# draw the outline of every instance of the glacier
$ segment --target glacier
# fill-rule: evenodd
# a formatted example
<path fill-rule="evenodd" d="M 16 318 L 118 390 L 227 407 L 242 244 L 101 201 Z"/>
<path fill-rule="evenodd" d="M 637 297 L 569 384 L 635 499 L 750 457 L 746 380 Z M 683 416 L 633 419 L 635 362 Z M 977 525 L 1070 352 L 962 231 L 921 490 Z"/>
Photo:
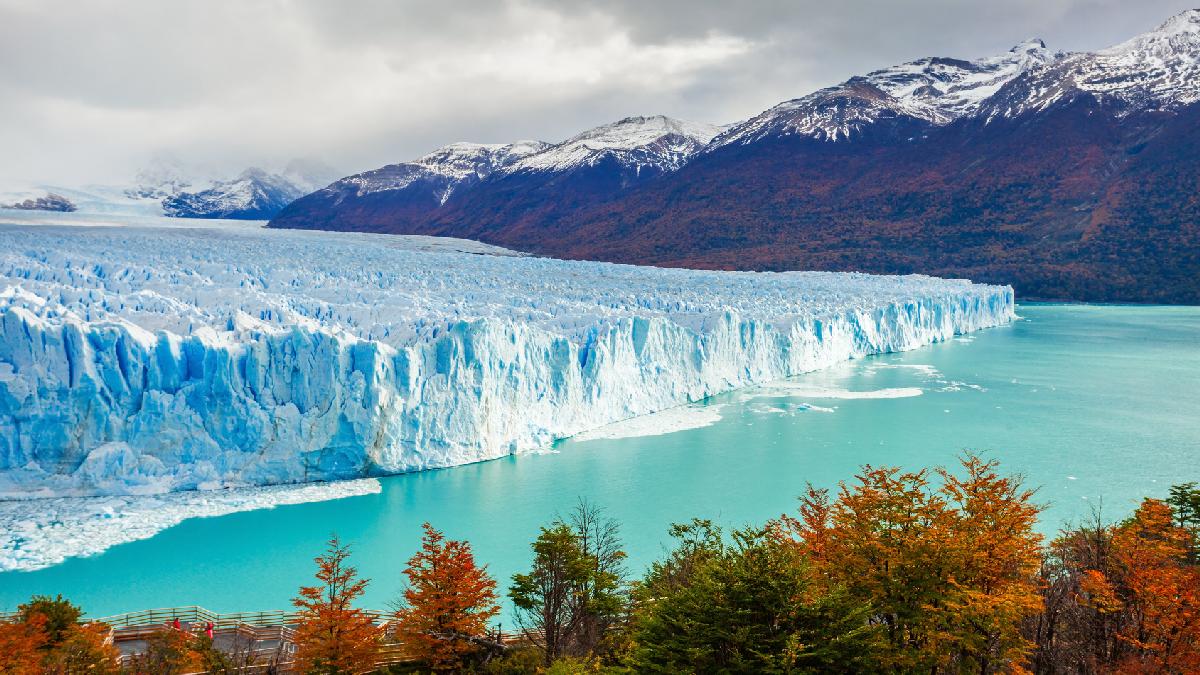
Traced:
<path fill-rule="evenodd" d="M 1012 288 L 928 277 L 806 272 L 762 273 L 667 269 L 531 257 L 464 240 L 265 229 L 256 224 L 81 226 L 60 217 L 53 225 L 26 222 L 0 226 L 0 498 L 137 495 L 360 478 L 457 465 L 546 448 L 557 439 L 747 386 L 770 382 L 865 355 L 911 349 L 1014 319 Z"/>

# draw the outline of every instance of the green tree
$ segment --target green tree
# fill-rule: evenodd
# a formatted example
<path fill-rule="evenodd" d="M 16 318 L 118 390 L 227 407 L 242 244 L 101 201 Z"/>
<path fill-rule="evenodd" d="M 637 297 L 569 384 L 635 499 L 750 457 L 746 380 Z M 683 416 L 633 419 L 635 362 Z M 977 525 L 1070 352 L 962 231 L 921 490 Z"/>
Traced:
<path fill-rule="evenodd" d="M 22 622 L 28 622 L 34 614 L 39 614 L 45 617 L 45 629 L 47 637 L 47 642 L 44 648 L 48 649 L 62 642 L 67 631 L 78 624 L 82 614 L 82 610 L 61 596 L 35 595 L 27 602 L 18 606 L 18 616 Z"/>
<path fill-rule="evenodd" d="M 580 623 L 576 638 L 576 652 L 582 654 L 612 651 L 612 645 L 607 644 L 611 635 L 625 622 L 628 605 L 626 558 L 619 535 L 619 525 L 616 520 L 606 516 L 602 508 L 581 499 L 571 513 L 567 521 L 576 535 L 579 547 L 592 566 L 590 573 L 583 582 L 576 597 L 579 604 Z"/>
<path fill-rule="evenodd" d="M 1171 487 L 1166 502 L 1171 508 L 1176 522 L 1179 527 L 1187 529 L 1192 535 L 1190 544 L 1188 548 L 1188 560 L 1193 563 L 1200 561 L 1200 488 L 1196 482 L 1188 482 Z"/>
<path fill-rule="evenodd" d="M 731 545 L 721 541 L 719 531 L 704 520 L 672 527 L 672 534 L 681 542 L 666 560 L 655 564 L 636 594 L 634 669 L 639 672 L 684 673 L 735 673 L 862 672 L 867 669 L 863 660 L 877 640 L 877 633 L 867 625 L 866 609 L 854 605 L 844 593 L 823 592 L 797 548 L 777 535 L 773 528 L 734 531 Z"/>
<path fill-rule="evenodd" d="M 539 536 L 531 545 L 535 557 L 530 572 L 515 574 L 508 594 L 514 605 L 518 624 L 538 646 L 544 650 L 546 665 L 570 650 L 583 622 L 581 597 L 597 565 L 582 549 L 579 538 L 568 524 L 557 522 L 542 528 Z"/>

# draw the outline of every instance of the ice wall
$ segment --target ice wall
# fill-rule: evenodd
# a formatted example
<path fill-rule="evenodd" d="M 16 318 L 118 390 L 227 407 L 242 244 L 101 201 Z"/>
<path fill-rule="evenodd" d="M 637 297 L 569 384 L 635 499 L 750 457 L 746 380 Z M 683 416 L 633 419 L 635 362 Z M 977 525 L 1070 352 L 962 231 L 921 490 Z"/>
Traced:
<path fill-rule="evenodd" d="M 1012 288 L 917 276 L 895 277 L 824 273 L 740 273 L 673 270 L 510 256 L 477 244 L 416 238 L 227 228 L 183 229 L 0 226 L 0 497 L 141 493 L 361 477 L 456 465 L 544 447 L 557 438 L 751 384 L 775 380 L 868 354 L 909 349 L 1008 321 L 1014 316 Z"/>

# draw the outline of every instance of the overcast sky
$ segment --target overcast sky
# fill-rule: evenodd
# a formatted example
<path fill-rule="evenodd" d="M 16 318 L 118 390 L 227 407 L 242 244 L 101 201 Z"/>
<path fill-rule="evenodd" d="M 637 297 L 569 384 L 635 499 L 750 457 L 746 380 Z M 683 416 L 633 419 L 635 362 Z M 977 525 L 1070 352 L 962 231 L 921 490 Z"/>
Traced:
<path fill-rule="evenodd" d="M 716 123 L 732 122 L 855 74 L 931 54 L 971 58 L 999 52 L 1028 37 L 1041 37 L 1055 50 L 1099 49 L 1154 27 L 1191 4 L 1174 0 L 694 0 L 583 2 L 556 0 L 407 2 L 399 0 L 0 0 L 0 181 L 126 182 L 158 152 L 227 173 L 252 164 L 273 168 L 293 157 L 315 156 L 348 173 L 414 157 L 452 141 L 506 142 L 525 138 L 558 141 L 578 131 L 632 114 L 661 114 Z"/>

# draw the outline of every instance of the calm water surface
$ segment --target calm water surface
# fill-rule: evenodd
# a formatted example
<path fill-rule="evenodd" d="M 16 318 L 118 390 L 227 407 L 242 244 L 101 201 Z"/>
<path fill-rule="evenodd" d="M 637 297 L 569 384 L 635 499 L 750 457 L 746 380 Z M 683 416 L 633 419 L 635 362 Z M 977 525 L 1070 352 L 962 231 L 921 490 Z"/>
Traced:
<path fill-rule="evenodd" d="M 1044 532 L 1087 515 L 1096 504 L 1114 518 L 1125 513 L 1143 496 L 1163 496 L 1171 483 L 1200 479 L 1200 308 L 1022 305 L 1022 322 L 916 351 L 862 360 L 796 379 L 790 396 L 729 393 L 706 403 L 720 407 L 721 421 L 710 426 L 656 436 L 560 443 L 554 452 L 384 479 L 381 494 L 189 521 L 147 540 L 118 546 L 97 557 L 73 560 L 46 570 L 0 574 L 0 609 L 11 608 L 34 593 L 63 593 L 95 616 L 142 608 L 197 604 L 219 611 L 285 608 L 299 584 L 311 580 L 312 559 L 332 530 L 353 544 L 355 564 L 373 580 L 363 605 L 384 608 L 400 589 L 403 564 L 416 548 L 422 522 L 428 520 L 455 538 L 468 538 L 504 588 L 512 573 L 525 567 L 538 526 L 586 496 L 621 521 L 632 568 L 637 570 L 662 553 L 667 525 L 701 515 L 731 526 L 761 521 L 792 509 L 806 481 L 831 487 L 866 463 L 919 467 L 951 464 L 963 449 L 983 450 L 1039 488 Z M 882 392 L 894 398 L 862 398 L 864 392 Z"/>

